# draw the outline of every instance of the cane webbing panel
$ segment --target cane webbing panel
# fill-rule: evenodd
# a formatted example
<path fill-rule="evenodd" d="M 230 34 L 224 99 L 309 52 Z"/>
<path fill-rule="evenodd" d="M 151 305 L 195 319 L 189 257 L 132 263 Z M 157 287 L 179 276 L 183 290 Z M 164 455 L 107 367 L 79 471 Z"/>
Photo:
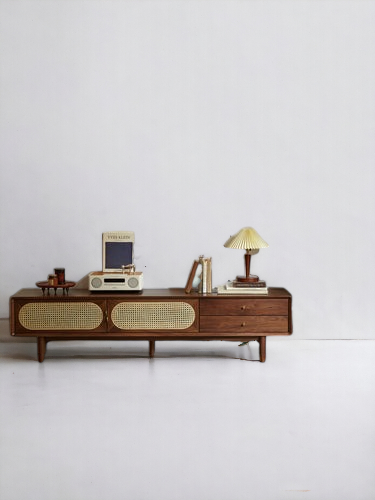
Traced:
<path fill-rule="evenodd" d="M 99 327 L 103 319 L 103 313 L 101 309 L 97 304 L 89 302 L 59 302 L 55 303 L 47 302 L 26 303 L 20 310 L 19 315 L 19 320 L 22 326 L 29 330 L 80 330 L 84 329 L 89 330 Z"/>
<path fill-rule="evenodd" d="M 115 326 L 124 330 L 149 329 L 157 329 L 161 330 L 172 329 L 185 329 L 191 326 L 195 319 L 195 312 L 193 308 L 190 304 L 183 302 L 121 302 L 114 307 L 112 311 L 111 318 Z"/>

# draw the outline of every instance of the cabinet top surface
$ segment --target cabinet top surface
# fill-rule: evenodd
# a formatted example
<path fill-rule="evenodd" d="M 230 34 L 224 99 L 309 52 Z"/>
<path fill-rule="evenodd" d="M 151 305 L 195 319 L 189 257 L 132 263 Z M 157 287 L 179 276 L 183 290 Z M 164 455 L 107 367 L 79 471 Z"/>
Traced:
<path fill-rule="evenodd" d="M 38 288 L 33 288 L 29 289 L 22 289 L 10 298 L 28 298 L 50 300 L 68 300 L 72 298 L 86 298 L 90 297 L 93 299 L 122 299 L 127 300 L 131 299 L 154 298 L 182 298 L 187 299 L 191 298 L 200 299 L 210 298 L 214 299 L 218 298 L 222 299 L 239 298 L 245 299 L 254 298 L 260 299 L 281 298 L 290 298 L 291 294 L 284 288 L 268 288 L 268 295 L 237 294 L 229 295 L 213 293 L 211 294 L 200 294 L 195 292 L 187 294 L 183 288 L 149 289 L 145 289 L 141 292 L 92 292 L 86 289 L 79 289 L 73 288 L 69 291 L 69 295 L 62 295 L 61 290 L 55 295 L 52 289 L 49 295 L 43 295 L 42 291 Z"/>

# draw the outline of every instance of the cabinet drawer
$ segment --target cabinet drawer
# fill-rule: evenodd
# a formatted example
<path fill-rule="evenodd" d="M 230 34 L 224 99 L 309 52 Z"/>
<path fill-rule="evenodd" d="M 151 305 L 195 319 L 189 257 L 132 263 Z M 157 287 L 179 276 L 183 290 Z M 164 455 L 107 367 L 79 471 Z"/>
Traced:
<path fill-rule="evenodd" d="M 225 316 L 250 315 L 288 316 L 288 299 L 248 298 L 240 298 L 231 298 L 209 299 L 201 300 L 200 311 L 202 315 L 212 315 L 216 316 L 221 315 Z"/>
<path fill-rule="evenodd" d="M 257 316 L 244 316 L 240 317 L 230 316 L 201 316 L 200 321 L 200 332 L 220 335 L 224 333 L 237 334 L 240 336 L 244 334 L 251 333 L 288 334 L 288 316 Z"/>

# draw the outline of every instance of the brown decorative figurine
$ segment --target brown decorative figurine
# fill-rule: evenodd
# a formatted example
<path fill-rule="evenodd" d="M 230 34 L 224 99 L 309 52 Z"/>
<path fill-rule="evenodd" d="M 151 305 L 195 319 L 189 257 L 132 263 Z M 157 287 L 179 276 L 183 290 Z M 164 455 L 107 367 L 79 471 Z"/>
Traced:
<path fill-rule="evenodd" d="M 54 270 L 57 277 L 58 284 L 61 285 L 65 284 L 65 268 L 55 268 Z"/>

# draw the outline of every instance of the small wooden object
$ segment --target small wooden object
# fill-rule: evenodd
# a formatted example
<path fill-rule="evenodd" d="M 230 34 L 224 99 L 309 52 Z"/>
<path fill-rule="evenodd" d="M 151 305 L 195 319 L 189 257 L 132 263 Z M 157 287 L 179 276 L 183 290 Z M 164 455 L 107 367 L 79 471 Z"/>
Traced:
<path fill-rule="evenodd" d="M 48 281 L 40 281 L 42 282 L 37 282 L 36 285 L 37 286 L 42 289 L 43 295 L 45 295 L 45 291 L 46 291 L 46 295 L 50 295 L 50 289 L 54 289 L 54 295 L 57 295 L 57 289 L 62 289 L 63 296 L 64 294 L 68 295 L 69 289 L 70 288 L 76 285 L 76 283 L 72 281 L 67 281 L 63 284 L 55 284 L 51 285 Z"/>

